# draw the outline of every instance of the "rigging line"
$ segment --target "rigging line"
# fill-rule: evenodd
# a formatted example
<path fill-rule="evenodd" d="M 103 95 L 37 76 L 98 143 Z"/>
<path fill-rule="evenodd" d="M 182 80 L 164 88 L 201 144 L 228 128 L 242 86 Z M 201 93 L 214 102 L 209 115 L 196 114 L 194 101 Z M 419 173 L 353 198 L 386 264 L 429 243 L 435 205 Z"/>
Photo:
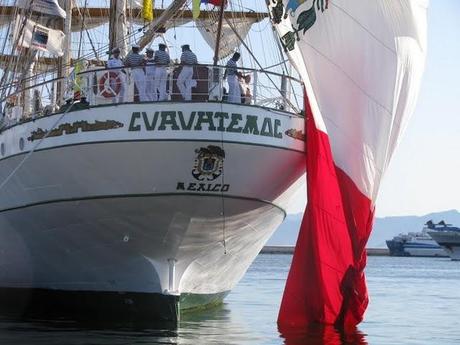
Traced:
<path fill-rule="evenodd" d="M 225 18 L 226 22 L 230 25 L 229 26 L 238 38 L 242 44 L 248 51 L 254 60 L 261 70 L 261 72 L 265 72 L 265 71 L 260 63 L 253 53 L 232 25 L 228 20 L 229 19 Z M 265 75 L 270 81 L 274 86 L 275 88 L 286 102 L 297 112 L 301 111 L 288 99 L 284 96 L 282 92 L 267 72 Z"/>
<path fill-rule="evenodd" d="M 86 53 L 88 54 L 84 55 L 79 59 L 75 59 L 73 62 L 75 63 L 93 56 L 92 53 Z M 41 73 L 37 74 L 33 77 L 39 77 L 48 73 L 56 72 L 57 68 Z M 104 45 L 95 52 L 102 52 L 107 50 L 108 46 L 108 44 Z M 126 37 L 129 38 L 136 35 L 136 32 L 132 33 Z M 72 63 L 64 65 L 64 67 L 72 67 Z M 12 85 L 13 87 L 13 83 L 6 88 L 10 90 Z M 16 57 L 15 55 L 14 59 L 17 60 L 20 56 Z M 0 81 L 0 85 L 4 84 L 2 79 L 2 81 Z M 98 59 L 97 55 L 96 54 L 96 59 Z M 18 68 L 15 68 L 15 72 L 16 70 Z M 138 29 L 141 30 L 142 28 Z"/>
<path fill-rule="evenodd" d="M 40 145 L 50 134 L 63 119 L 67 113 L 71 110 L 75 102 L 72 102 L 72 103 L 66 110 L 55 122 L 42 138 L 40 139 L 32 149 L 11 172 L 0 185 L 0 192 L 4 187 L 24 164 L 32 155 L 35 151 Z"/>
<path fill-rule="evenodd" d="M 90 44 L 94 54 L 96 60 L 99 61 L 100 61 L 99 55 L 97 50 L 95 46 L 87 28 L 85 28 L 85 31 Z"/>
<path fill-rule="evenodd" d="M 15 39 L 11 47 L 11 54 L 13 58 L 8 64 L 14 66 L 7 71 L 10 73 L 4 73 L 0 81 L 0 85 L 4 85 L 6 80 L 10 78 L 18 73 L 18 70 L 21 63 L 20 57 L 22 56 L 13 54 L 15 50 L 19 45 L 19 42 L 22 37 L 21 46 L 24 44 L 25 37 L 24 33 L 28 20 L 32 17 L 33 11 L 31 10 L 34 0 L 30 1 L 29 8 L 25 9 L 21 9 L 23 18 L 20 30 L 19 25 L 18 9 L 16 9 L 14 16 L 17 18 L 14 22 L 15 32 L 22 33 L 16 35 Z M 12 88 L 21 86 L 21 85 L 25 80 L 24 76 L 21 77 L 15 84 L 12 80 L 7 87 L 2 90 L 2 94 L 9 93 Z"/>
<path fill-rule="evenodd" d="M 284 59 L 283 50 L 283 49 L 277 35 L 274 27 L 272 25 L 272 32 L 275 43 L 278 48 L 278 52 L 279 52 L 281 58 L 285 60 L 283 61 L 282 62 L 283 66 L 285 70 L 286 74 L 290 74 L 288 72 L 288 67 L 286 63 L 287 60 L 288 62 L 288 59 Z M 297 97 L 297 95 L 294 89 L 294 84 L 293 86 L 292 80 L 289 80 L 290 87 L 295 99 L 295 101 L 299 106 L 299 101 Z"/>
<path fill-rule="evenodd" d="M 26 31 L 25 30 L 27 23 L 29 19 L 32 15 L 31 7 L 33 4 L 34 0 L 30 1 L 30 5 L 29 9 L 24 9 L 25 12 L 23 22 L 22 20 L 21 28 L 18 32 L 22 33 Z M 18 72 L 19 67 L 20 63 L 20 56 L 18 55 L 13 57 L 13 59 L 12 63 L 14 67 L 12 71 L 8 71 L 11 73 L 8 75 L 16 75 Z M 14 48 L 19 46 L 19 41 L 21 41 L 21 46 L 23 45 L 25 38 L 25 34 L 18 34 L 15 40 L 15 42 L 12 46 L 12 54 L 16 48 Z M 20 81 L 19 79 L 15 85 L 15 83 L 11 83 L 8 88 L 8 90 L 11 90 L 14 86 L 19 87 L 23 79 L 22 77 Z M 0 80 L 0 85 L 4 83 L 3 77 L 1 81 Z M 7 75 L 6 73 L 5 76 Z"/>
<path fill-rule="evenodd" d="M 290 60 L 287 59 L 283 59 L 281 62 L 268 66 L 263 69 L 267 70 L 275 67 L 277 67 L 284 64 Z"/>
<path fill-rule="evenodd" d="M 222 233 L 223 239 L 224 255 L 228 254 L 227 253 L 226 238 L 226 221 L 225 206 L 225 202 L 224 193 L 221 189 L 221 193 L 222 221 Z M 225 162 L 224 164 L 222 168 L 222 189 L 225 184 Z M 225 155 L 224 144 L 224 132 L 221 132 L 221 147 L 224 152 L 224 156 Z M 223 105 L 222 101 L 220 105 L 221 108 L 221 112 L 224 112 Z M 226 161 L 224 157 L 224 162 Z"/>
<path fill-rule="evenodd" d="M 82 21 L 80 33 L 80 38 L 78 50 L 78 59 L 80 59 L 81 54 L 81 50 L 83 38 L 83 30 L 85 26 L 86 12 L 86 11 L 83 12 L 83 16 L 81 13 L 80 8 L 77 3 L 77 7 L 80 17 L 82 17 Z M 84 8 L 86 9 L 87 5 L 87 0 L 85 0 Z"/>

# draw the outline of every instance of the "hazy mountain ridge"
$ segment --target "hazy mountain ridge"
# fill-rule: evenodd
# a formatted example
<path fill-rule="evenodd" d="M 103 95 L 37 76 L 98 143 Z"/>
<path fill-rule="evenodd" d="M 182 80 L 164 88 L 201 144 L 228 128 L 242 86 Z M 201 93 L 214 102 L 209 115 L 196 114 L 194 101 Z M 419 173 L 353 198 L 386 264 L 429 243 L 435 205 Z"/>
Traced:
<path fill-rule="evenodd" d="M 456 210 L 447 210 L 449 211 L 437 212 L 421 216 L 397 216 L 378 218 L 375 219 L 373 230 L 367 246 L 373 248 L 386 247 L 385 241 L 400 233 L 414 232 L 418 232 L 422 230 L 424 224 L 430 219 L 436 222 L 443 220 L 456 226 L 460 226 L 460 213 Z M 268 241 L 267 245 L 295 245 L 303 214 L 297 214 L 288 215 L 284 222 Z"/>

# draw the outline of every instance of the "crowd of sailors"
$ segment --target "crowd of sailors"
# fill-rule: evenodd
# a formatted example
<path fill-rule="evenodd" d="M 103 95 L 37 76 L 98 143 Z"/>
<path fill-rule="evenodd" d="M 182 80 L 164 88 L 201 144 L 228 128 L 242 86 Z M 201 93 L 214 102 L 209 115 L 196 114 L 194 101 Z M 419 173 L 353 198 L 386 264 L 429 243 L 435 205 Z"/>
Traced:
<path fill-rule="evenodd" d="M 157 51 L 147 47 L 145 55 L 141 54 L 140 46 L 133 45 L 128 55 L 122 60 L 119 47 L 112 50 L 106 66 L 109 70 L 109 78 L 105 77 L 105 82 L 109 87 L 104 92 L 103 97 L 112 99 L 112 103 L 122 103 L 126 101 L 129 73 L 135 86 L 135 101 L 145 102 L 152 101 L 167 101 L 172 95 L 168 94 L 168 68 L 171 64 L 171 60 L 165 44 L 159 44 Z M 232 103 L 238 103 L 251 104 L 252 98 L 250 83 L 252 78 L 249 74 L 245 75 L 238 71 L 237 63 L 240 58 L 240 53 L 236 53 L 227 61 L 223 78 L 228 84 L 228 90 L 222 89 L 222 100 Z M 177 77 L 176 84 L 183 101 L 192 101 L 192 88 L 197 87 L 194 70 L 198 63 L 197 57 L 188 44 L 182 46 L 182 53 L 180 59 L 181 69 Z M 6 118 L 20 120 L 24 115 L 24 106 L 16 95 L 11 95 L 0 108 L 0 123 Z M 46 115 L 56 111 L 55 106 L 50 104 L 45 107 L 41 106 L 41 97 L 38 89 L 34 89 L 31 101 L 32 116 Z M 73 108 L 80 106 L 89 107 L 86 95 L 82 94 L 78 96 L 66 97 L 66 102 L 59 107 L 60 112 L 78 100 L 77 105 L 73 104 Z M 209 89 L 204 90 L 198 90 L 207 95 Z"/>
<path fill-rule="evenodd" d="M 140 102 L 151 101 L 164 101 L 168 99 L 167 85 L 168 79 L 168 73 L 167 68 L 170 64 L 171 60 L 165 44 L 159 44 L 158 48 L 155 52 L 152 48 L 147 48 L 145 55 L 141 54 L 139 45 L 132 45 L 131 51 L 123 60 L 120 56 L 120 49 L 116 48 L 112 49 L 111 56 L 107 62 L 107 68 L 113 68 L 117 78 L 111 78 L 109 81 L 114 103 L 120 103 L 124 101 L 126 90 L 126 72 L 123 67 L 129 68 L 131 72 L 131 76 L 137 91 L 136 93 Z M 224 76 L 228 83 L 228 90 L 224 99 L 232 103 L 243 103 L 250 104 L 252 95 L 249 87 L 250 79 L 250 75 L 244 75 L 238 71 L 237 63 L 240 58 L 240 53 L 234 53 L 227 63 Z M 180 59 L 181 70 L 177 78 L 176 84 L 183 101 L 192 101 L 192 88 L 197 87 L 197 81 L 194 77 L 194 66 L 198 65 L 197 57 L 188 44 L 182 46 L 182 53 Z"/>

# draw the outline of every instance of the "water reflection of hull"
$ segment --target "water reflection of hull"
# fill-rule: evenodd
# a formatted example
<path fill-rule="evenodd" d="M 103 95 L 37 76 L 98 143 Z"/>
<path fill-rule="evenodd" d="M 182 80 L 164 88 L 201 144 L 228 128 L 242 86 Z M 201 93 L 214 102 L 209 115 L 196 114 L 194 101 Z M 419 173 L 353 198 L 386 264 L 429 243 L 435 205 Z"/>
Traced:
<path fill-rule="evenodd" d="M 295 184 L 302 174 L 303 144 L 287 136 L 282 138 L 257 137 L 250 134 L 217 134 L 221 139 L 217 141 L 215 131 L 174 131 L 169 124 L 164 132 L 148 131 L 141 115 L 143 108 L 148 112 L 150 105 L 129 105 L 110 108 L 115 112 L 87 110 L 69 114 L 66 120 L 73 125 L 84 119 L 89 123 L 106 123 L 108 118 L 116 118 L 121 125 L 105 130 L 65 133 L 66 129 L 51 138 L 43 139 L 43 143 L 5 187 L 0 202 L 0 286 L 9 296 L 24 295 L 24 300 L 43 309 L 48 300 L 68 311 L 111 310 L 122 310 L 141 313 L 151 311 L 150 316 L 172 320 L 177 319 L 178 308 L 192 308 L 220 302 L 241 278 L 266 241 L 285 217 L 284 207 L 295 189 Z M 1 180 L 23 159 L 25 153 L 35 143 L 27 140 L 18 148 L 17 140 L 40 128 L 45 129 L 56 120 L 44 118 L 8 129 L 17 133 L 3 133 L 8 153 L 0 162 Z M 303 127 L 303 120 L 259 109 L 260 126 L 267 116 L 284 128 Z M 184 107 L 183 116 L 192 116 Z"/>

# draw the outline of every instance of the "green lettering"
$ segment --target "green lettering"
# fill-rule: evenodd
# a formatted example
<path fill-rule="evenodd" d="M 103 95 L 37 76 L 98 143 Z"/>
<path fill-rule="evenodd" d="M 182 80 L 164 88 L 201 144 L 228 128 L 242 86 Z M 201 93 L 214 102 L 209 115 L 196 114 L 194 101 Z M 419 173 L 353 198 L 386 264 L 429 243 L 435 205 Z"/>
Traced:
<path fill-rule="evenodd" d="M 273 137 L 273 128 L 271 120 L 271 118 L 264 118 L 263 124 L 262 125 L 261 134 L 262 136 Z"/>
<path fill-rule="evenodd" d="M 241 133 L 242 131 L 242 127 L 236 127 L 242 119 L 242 115 L 241 114 L 233 113 L 232 112 L 231 121 L 226 131 L 229 132 L 237 133 Z"/>
<path fill-rule="evenodd" d="M 196 112 L 192 112 L 190 116 L 189 120 L 186 124 L 182 111 L 178 111 L 178 114 L 181 126 L 183 130 L 190 130 L 194 121 L 196 114 Z"/>
<path fill-rule="evenodd" d="M 142 115 L 146 129 L 149 131 L 153 131 L 155 129 L 157 122 L 159 114 L 158 110 L 157 112 L 155 112 L 151 123 L 149 120 L 146 112 L 142 112 Z"/>
<path fill-rule="evenodd" d="M 185 190 L 185 186 L 184 183 L 180 182 L 178 182 L 177 185 L 176 190 Z"/>
<path fill-rule="evenodd" d="M 205 191 L 205 186 L 207 186 L 203 183 L 199 183 L 199 187 L 198 187 L 197 191 Z"/>
<path fill-rule="evenodd" d="M 198 114 L 198 118 L 197 122 L 195 126 L 195 130 L 202 130 L 202 125 L 203 123 L 207 123 L 208 125 L 208 130 L 211 131 L 215 131 L 216 129 L 216 127 L 214 125 L 212 115 L 213 117 L 213 112 L 205 112 L 199 111 Z"/>
<path fill-rule="evenodd" d="M 246 123 L 244 129 L 243 128 L 243 133 L 249 134 L 250 133 L 255 135 L 259 135 L 259 131 L 257 123 L 257 116 L 247 115 L 246 119 Z"/>
<path fill-rule="evenodd" d="M 180 130 L 180 128 L 177 124 L 176 119 L 176 112 L 174 111 L 162 111 L 161 114 L 162 119 L 161 122 L 160 127 L 159 125 L 158 130 L 166 130 L 166 125 L 170 125 L 172 130 Z"/>
<path fill-rule="evenodd" d="M 211 191 L 216 192 L 218 192 L 221 185 L 222 184 L 218 184 L 214 185 L 214 186 Z"/>
<path fill-rule="evenodd" d="M 275 119 L 274 132 L 274 137 L 279 138 L 281 139 L 282 137 L 282 132 L 279 131 L 279 127 L 281 126 L 281 121 L 279 119 Z"/>
<path fill-rule="evenodd" d="M 224 112 L 216 112 L 214 116 L 214 117 L 219 119 L 219 125 L 217 129 L 218 131 L 223 132 L 225 131 L 224 123 L 224 119 L 228 119 L 229 117 L 228 113 Z"/>
<path fill-rule="evenodd" d="M 225 192 L 229 191 L 229 186 L 230 188 L 229 184 L 224 184 L 222 187 L 221 192 Z"/>
<path fill-rule="evenodd" d="M 140 119 L 141 115 L 140 112 L 133 112 L 132 115 L 130 122 L 129 129 L 127 130 L 132 131 L 139 131 L 141 130 L 141 126 L 139 125 L 134 125 L 136 120 L 139 119 Z"/>
<path fill-rule="evenodd" d="M 187 190 L 191 191 L 195 191 L 196 189 L 196 183 L 190 183 L 187 189 Z"/>

